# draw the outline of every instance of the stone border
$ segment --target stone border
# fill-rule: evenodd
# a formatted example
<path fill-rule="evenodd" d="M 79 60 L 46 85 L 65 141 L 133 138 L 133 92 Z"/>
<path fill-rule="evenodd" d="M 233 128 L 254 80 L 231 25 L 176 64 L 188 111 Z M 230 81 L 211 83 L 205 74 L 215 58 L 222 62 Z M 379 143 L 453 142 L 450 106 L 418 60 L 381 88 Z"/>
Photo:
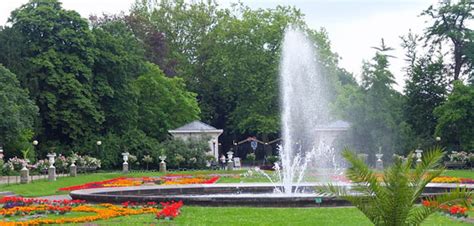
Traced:
<path fill-rule="evenodd" d="M 163 186 L 158 185 L 146 186 L 124 187 L 106 188 L 88 189 L 72 191 L 69 195 L 74 199 L 82 199 L 91 202 L 96 202 L 121 203 L 126 201 L 137 202 L 161 202 L 182 200 L 187 205 L 212 206 L 244 206 L 267 207 L 321 207 L 350 206 L 349 202 L 338 198 L 325 196 L 318 194 L 311 195 L 311 194 L 284 196 L 271 196 L 265 195 L 274 191 L 275 187 L 269 183 L 230 183 L 228 184 L 203 184 L 181 185 L 171 185 Z M 458 184 L 452 184 L 430 183 L 425 190 L 424 196 L 440 194 L 458 187 Z M 298 185 L 304 189 L 314 191 L 314 187 L 320 187 L 324 185 L 323 183 L 305 183 Z M 474 189 L 474 184 L 462 184 L 470 190 Z M 336 186 L 346 186 L 351 185 L 348 183 L 337 183 Z M 245 196 L 245 194 L 254 194 L 250 195 Z"/>

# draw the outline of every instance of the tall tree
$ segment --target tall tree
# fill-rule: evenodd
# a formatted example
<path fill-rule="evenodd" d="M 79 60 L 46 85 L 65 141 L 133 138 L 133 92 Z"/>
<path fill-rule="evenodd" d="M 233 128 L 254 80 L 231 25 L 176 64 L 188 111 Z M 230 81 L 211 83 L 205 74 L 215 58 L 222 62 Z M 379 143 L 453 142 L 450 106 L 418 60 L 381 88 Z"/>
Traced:
<path fill-rule="evenodd" d="M 197 103 L 195 94 L 186 90 L 184 81 L 179 77 L 169 78 L 165 77 L 164 73 L 155 65 L 149 63 L 147 72 L 139 77 L 134 83 L 134 87 L 138 95 L 138 128 L 145 132 L 149 136 L 162 140 L 167 137 L 168 130 L 172 129 L 199 118 L 200 111 Z"/>
<path fill-rule="evenodd" d="M 202 85 L 198 89 L 201 101 L 204 117 L 236 134 L 249 134 L 266 136 L 279 132 L 278 70 L 280 46 L 285 28 L 290 24 L 303 24 L 301 13 L 294 8 L 286 7 L 279 7 L 275 9 L 255 10 L 245 7 L 235 8 L 235 14 L 227 14 L 218 19 L 219 23 L 209 36 L 198 62 L 203 66 L 196 75 Z M 227 103 L 223 105 L 218 103 L 223 101 Z"/>
<path fill-rule="evenodd" d="M 216 24 L 217 13 L 220 11 L 214 1 L 203 1 L 187 3 L 183 0 L 162 0 L 158 1 L 152 0 L 139 0 L 134 6 L 131 11 L 132 19 L 137 19 L 143 21 L 147 18 L 152 25 L 156 30 L 149 34 L 157 37 L 158 33 L 152 34 L 155 32 L 163 33 L 165 38 L 167 51 L 169 51 L 169 58 L 174 60 L 169 61 L 170 66 L 174 66 L 175 73 L 187 79 L 192 79 L 196 61 L 199 56 L 198 52 L 201 47 L 202 43 L 206 36 Z"/>
<path fill-rule="evenodd" d="M 92 68 L 94 75 L 93 86 L 93 90 L 98 96 L 101 109 L 104 113 L 105 119 L 103 126 L 102 133 L 115 132 L 113 133 L 122 134 L 137 127 L 138 110 L 137 101 L 137 94 L 134 92 L 131 84 L 139 75 L 143 74 L 146 70 L 144 55 L 145 50 L 125 22 L 122 17 L 104 15 L 100 18 L 91 16 L 92 32 L 96 40 L 94 45 L 95 55 L 94 63 Z"/>
<path fill-rule="evenodd" d="M 474 139 L 473 141 L 474 133 L 474 86 L 465 86 L 462 82 L 458 81 L 454 83 L 453 92 L 448 95 L 446 102 L 434 110 L 435 115 L 438 119 L 438 123 L 436 127 L 436 135 L 441 137 L 443 144 L 454 150 L 470 150 L 474 149 Z"/>
<path fill-rule="evenodd" d="M 32 0 L 11 13 L 9 20 L 12 31 L 22 37 L 24 48 L 16 61 L 25 63 L 21 65 L 5 65 L 17 74 L 22 84 L 30 90 L 30 95 L 39 107 L 42 129 L 40 133 L 42 141 L 51 140 L 66 143 L 70 143 L 98 130 L 104 119 L 103 113 L 99 109 L 97 102 L 98 98 L 93 92 L 92 87 L 93 78 L 91 68 L 94 60 L 92 48 L 94 41 L 86 20 L 82 19 L 78 13 L 61 8 L 61 3 L 56 0 Z"/>
<path fill-rule="evenodd" d="M 149 17 L 149 14 L 145 12 L 137 11 L 133 11 L 128 15 L 122 18 L 127 24 L 133 32 L 135 36 L 142 44 L 145 50 L 145 57 L 148 61 L 153 63 L 159 66 L 167 76 L 171 77 L 177 75 L 176 68 L 178 62 L 175 58 L 170 56 L 170 51 L 166 37 L 166 34 L 158 29 L 152 22 Z"/>
<path fill-rule="evenodd" d="M 444 41 L 449 41 L 452 45 L 452 52 L 453 62 L 452 66 L 453 72 L 453 80 L 459 80 L 461 75 L 469 72 L 473 65 L 468 65 L 467 52 L 465 51 L 470 51 L 468 47 L 469 43 L 472 43 L 472 36 L 473 30 L 469 28 L 469 21 L 474 18 L 474 2 L 470 0 L 461 0 L 451 4 L 451 1 L 442 1 L 437 8 L 431 6 L 421 14 L 431 17 L 433 21 L 432 25 L 426 28 L 426 42 L 431 42 L 438 44 Z"/>
<path fill-rule="evenodd" d="M 28 146 L 31 146 L 30 140 L 36 119 L 38 111 L 37 107 L 32 100 L 29 99 L 28 90 L 21 88 L 21 87 L 19 82 L 14 74 L 0 64 L 0 142 L 0 146 L 4 145 L 5 153 L 10 157 L 15 156 L 20 156 L 20 151 Z"/>
<path fill-rule="evenodd" d="M 365 62 L 363 68 L 363 79 L 361 87 L 350 86 L 346 85 L 341 93 L 337 98 L 336 105 L 339 113 L 344 118 L 352 123 L 351 131 L 350 132 L 352 139 L 348 140 L 355 148 L 366 153 L 375 154 L 380 146 L 386 154 L 394 153 L 405 149 L 405 135 L 411 132 L 408 126 L 403 120 L 402 115 L 402 110 L 403 100 L 401 95 L 393 89 L 394 80 L 393 75 L 389 70 L 389 60 L 390 56 L 388 52 L 393 49 L 386 46 L 383 40 L 381 46 L 374 48 L 377 50 L 374 57 L 371 62 Z"/>
<path fill-rule="evenodd" d="M 442 54 L 434 47 L 430 48 L 427 54 L 422 56 L 417 56 L 417 49 L 416 51 L 418 36 L 411 34 L 402 38 L 403 42 L 402 46 L 407 50 L 407 59 L 408 65 L 406 69 L 407 74 L 407 78 L 404 91 L 406 100 L 404 107 L 404 117 L 413 130 L 416 135 L 417 143 L 425 148 L 433 145 L 434 141 L 434 134 L 437 121 L 433 113 L 434 109 L 442 104 L 445 99 L 446 94 L 447 82 Z"/>

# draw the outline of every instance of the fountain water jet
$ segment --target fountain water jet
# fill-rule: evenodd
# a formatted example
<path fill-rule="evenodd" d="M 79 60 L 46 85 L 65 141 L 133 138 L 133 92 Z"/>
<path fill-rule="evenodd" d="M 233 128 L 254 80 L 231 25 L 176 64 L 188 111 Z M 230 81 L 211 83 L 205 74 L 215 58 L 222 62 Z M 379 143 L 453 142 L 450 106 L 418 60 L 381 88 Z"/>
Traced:
<path fill-rule="evenodd" d="M 325 127 L 329 124 L 328 87 L 328 79 L 321 73 L 314 44 L 305 33 L 294 27 L 288 27 L 285 32 L 282 48 L 282 55 L 280 63 L 280 86 L 282 113 L 281 117 L 283 144 L 280 150 L 280 156 L 282 169 L 280 170 L 284 193 L 291 193 L 298 192 L 298 186 L 309 173 L 315 173 L 320 169 L 334 168 L 338 166 L 338 157 L 331 145 L 333 138 L 327 136 Z"/>

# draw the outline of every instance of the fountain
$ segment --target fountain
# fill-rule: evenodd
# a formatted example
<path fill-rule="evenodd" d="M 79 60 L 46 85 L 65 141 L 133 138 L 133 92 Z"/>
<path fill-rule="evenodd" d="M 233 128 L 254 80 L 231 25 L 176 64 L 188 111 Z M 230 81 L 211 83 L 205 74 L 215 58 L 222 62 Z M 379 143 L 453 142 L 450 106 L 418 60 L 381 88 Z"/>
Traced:
<path fill-rule="evenodd" d="M 342 133 L 348 130 L 349 123 L 341 121 L 331 121 L 327 99 L 328 87 L 326 79 L 318 68 L 317 55 L 314 49 L 314 45 L 305 34 L 297 29 L 290 27 L 285 32 L 282 48 L 282 56 L 280 64 L 280 80 L 282 115 L 281 119 L 283 144 L 280 148 L 280 156 L 281 164 L 275 164 L 277 180 L 265 174 L 271 183 L 202 184 L 162 186 L 151 186 L 91 189 L 79 190 L 70 193 L 73 198 L 86 200 L 94 202 L 111 202 L 118 203 L 126 201 L 136 201 L 136 202 L 181 200 L 188 205 L 220 206 L 225 205 L 270 206 L 332 206 L 349 205 L 347 201 L 332 197 L 324 197 L 316 192 L 316 187 L 325 185 L 332 178 L 328 175 L 341 173 L 341 161 L 337 151 L 334 147 L 334 141 Z M 233 153 L 228 152 L 228 165 L 233 164 L 232 159 Z M 438 188 L 434 186 L 431 190 L 445 191 L 446 187 Z M 223 155 L 220 159 L 224 166 L 227 158 Z M 337 186 L 350 186 L 350 184 L 338 182 Z M 315 177 L 319 177 L 317 181 L 307 181 Z"/>
<path fill-rule="evenodd" d="M 340 163 L 337 151 L 333 147 L 333 140 L 342 132 L 347 131 L 349 125 L 343 121 L 331 122 L 329 115 L 327 79 L 321 72 L 313 42 L 309 39 L 305 33 L 294 27 L 288 27 L 285 33 L 282 48 L 282 56 L 280 64 L 280 85 L 282 114 L 281 119 L 283 144 L 280 150 L 281 166 L 281 178 L 283 186 L 283 192 L 287 194 L 298 192 L 298 185 L 313 175 L 326 175 L 340 171 Z M 319 178 L 327 182 L 331 177 Z"/>

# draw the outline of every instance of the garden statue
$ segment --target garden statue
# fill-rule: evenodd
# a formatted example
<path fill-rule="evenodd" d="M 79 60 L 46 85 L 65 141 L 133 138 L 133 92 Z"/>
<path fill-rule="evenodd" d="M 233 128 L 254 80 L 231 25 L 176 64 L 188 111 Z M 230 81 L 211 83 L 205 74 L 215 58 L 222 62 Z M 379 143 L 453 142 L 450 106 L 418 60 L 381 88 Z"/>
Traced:
<path fill-rule="evenodd" d="M 227 152 L 228 159 L 227 164 L 227 169 L 229 170 L 233 170 L 234 166 L 233 164 L 235 163 L 232 161 L 233 155 L 234 153 L 232 151 L 228 151 L 230 152 Z"/>
<path fill-rule="evenodd" d="M 423 151 L 424 150 L 418 149 L 415 150 L 417 160 L 416 161 L 417 164 L 421 163 L 423 161 L 421 160 Z"/>
<path fill-rule="evenodd" d="M 166 166 L 166 161 L 165 163 L 166 157 L 165 155 L 160 155 L 159 158 L 162 161 L 159 164 L 159 171 L 161 172 L 165 172 L 167 171 Z"/>
<path fill-rule="evenodd" d="M 75 164 L 76 158 L 73 154 L 73 157 L 71 159 L 70 172 L 70 176 L 72 177 L 76 177 L 77 175 L 77 166 Z"/>
<path fill-rule="evenodd" d="M 27 162 L 25 160 L 22 165 L 23 165 L 23 167 L 20 171 L 20 183 L 22 184 L 26 184 L 30 181 L 28 179 L 29 177 L 29 171 L 27 167 L 25 166 L 27 166 Z"/>
<path fill-rule="evenodd" d="M 57 180 L 56 179 L 56 169 L 54 165 L 55 161 L 56 154 L 54 153 L 49 153 L 47 156 L 49 160 L 48 161 L 50 165 L 48 169 L 48 180 L 53 181 Z"/>
<path fill-rule="evenodd" d="M 381 147 L 379 147 L 379 153 L 378 153 L 375 155 L 377 159 L 376 162 L 376 170 L 381 171 L 383 170 L 383 159 L 382 161 L 383 154 L 381 152 Z"/>
<path fill-rule="evenodd" d="M 123 168 L 122 172 L 124 173 L 128 173 L 129 169 L 128 161 L 129 153 L 127 152 L 123 152 L 125 153 L 122 153 L 124 163 L 123 161 Z"/>

